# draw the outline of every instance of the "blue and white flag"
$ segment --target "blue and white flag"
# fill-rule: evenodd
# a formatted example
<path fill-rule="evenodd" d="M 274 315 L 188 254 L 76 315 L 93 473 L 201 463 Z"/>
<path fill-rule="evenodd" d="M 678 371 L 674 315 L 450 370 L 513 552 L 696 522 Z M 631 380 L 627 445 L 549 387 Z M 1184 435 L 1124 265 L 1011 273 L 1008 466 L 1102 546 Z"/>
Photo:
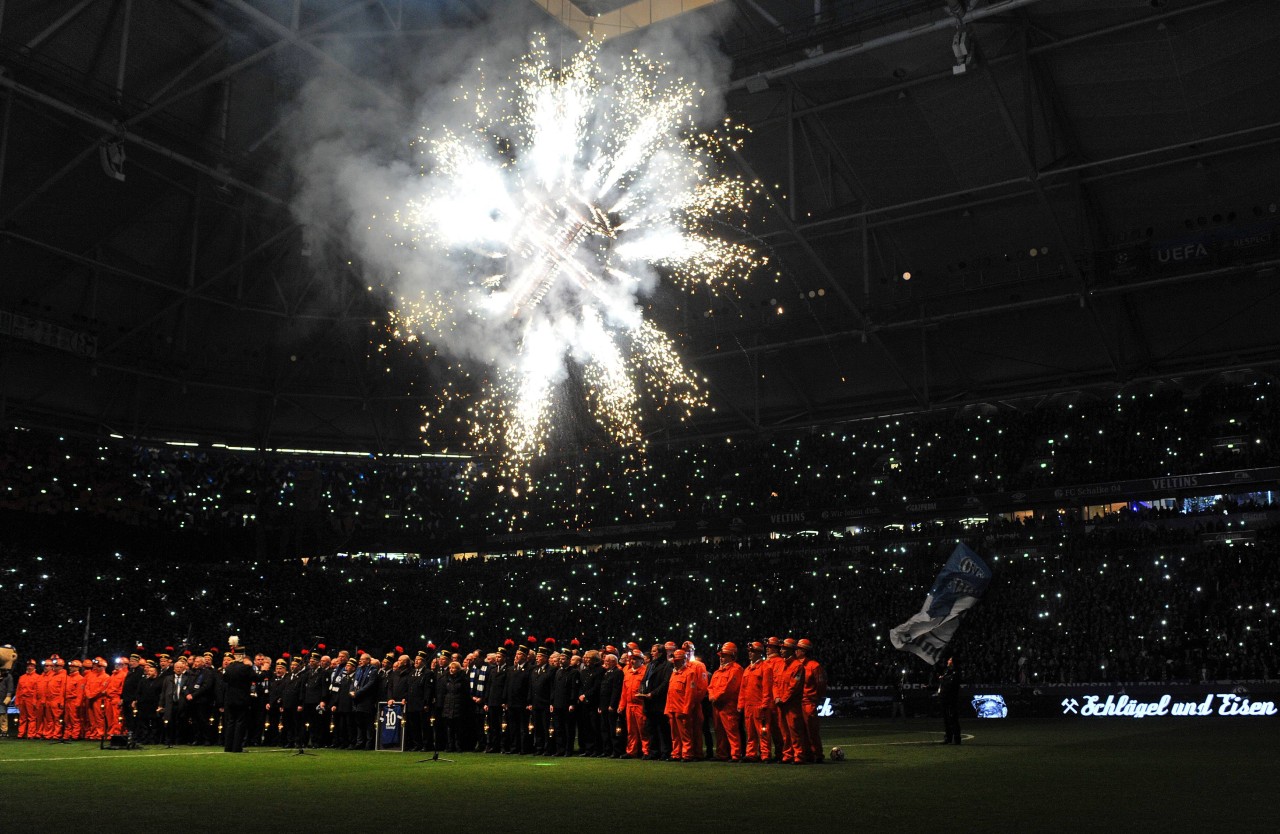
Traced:
<path fill-rule="evenodd" d="M 931 665 L 937 663 L 958 627 L 960 618 L 980 600 L 991 580 L 991 571 L 983 559 L 965 544 L 959 542 L 936 579 L 920 611 L 904 623 L 891 630 L 889 636 L 895 648 L 915 654 Z"/>

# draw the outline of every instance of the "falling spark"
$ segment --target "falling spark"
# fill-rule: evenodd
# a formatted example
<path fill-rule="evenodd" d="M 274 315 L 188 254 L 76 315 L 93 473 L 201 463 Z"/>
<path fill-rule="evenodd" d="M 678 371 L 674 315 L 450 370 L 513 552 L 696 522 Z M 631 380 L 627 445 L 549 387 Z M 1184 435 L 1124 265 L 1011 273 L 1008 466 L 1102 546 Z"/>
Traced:
<path fill-rule="evenodd" d="M 766 261 L 750 247 L 716 235 L 729 213 L 742 212 L 759 185 L 721 172 L 726 149 L 740 147 L 742 131 L 726 120 L 714 130 L 700 130 L 695 116 L 705 93 L 666 64 L 635 52 L 609 63 L 592 41 L 557 67 L 544 40 L 538 38 L 512 75 L 489 89 L 484 75 L 455 99 L 469 110 L 464 124 L 427 131 L 416 144 L 423 157 L 421 190 L 394 217 L 410 246 L 427 247 L 464 265 L 470 280 L 459 290 L 425 289 L 416 296 L 401 296 L 393 315 L 394 337 L 446 345 L 466 330 L 494 335 L 482 360 L 488 367 L 442 386 L 442 404 L 425 409 L 428 429 L 442 422 L 448 405 L 462 403 L 477 451 L 494 455 L 498 490 L 531 491 L 530 465 L 548 451 L 558 399 L 576 391 L 595 420 L 619 446 L 643 453 L 646 403 L 684 419 L 706 404 L 706 392 L 680 358 L 673 340 L 645 317 L 640 300 L 666 279 L 687 292 L 725 289 Z"/>

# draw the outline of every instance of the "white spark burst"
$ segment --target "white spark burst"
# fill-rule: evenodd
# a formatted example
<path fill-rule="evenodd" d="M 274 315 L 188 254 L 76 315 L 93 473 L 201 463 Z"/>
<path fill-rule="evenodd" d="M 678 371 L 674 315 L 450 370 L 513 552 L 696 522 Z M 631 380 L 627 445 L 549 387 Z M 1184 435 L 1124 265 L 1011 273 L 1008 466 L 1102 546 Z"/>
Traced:
<path fill-rule="evenodd" d="M 641 301 L 664 278 L 688 290 L 724 287 L 765 261 L 752 248 L 714 233 L 729 213 L 741 213 L 757 185 L 721 172 L 724 150 L 742 140 L 726 119 L 713 130 L 700 130 L 696 117 L 704 92 L 665 63 L 636 53 L 611 61 L 602 60 L 599 43 L 587 43 L 563 65 L 556 65 L 544 40 L 538 39 L 511 76 L 488 89 L 483 79 L 458 97 L 470 106 L 465 124 L 427 131 L 417 144 L 423 155 L 422 192 L 395 215 L 416 246 L 428 246 L 466 265 L 466 287 L 399 298 L 398 331 L 444 345 L 468 327 L 487 333 L 487 371 L 478 394 L 448 385 L 445 396 L 466 399 L 468 426 L 479 446 L 500 458 L 498 488 L 530 488 L 529 464 L 548 449 L 554 404 L 574 370 L 582 399 L 599 424 L 622 446 L 643 449 L 642 419 L 646 404 L 675 411 L 681 420 L 707 402 L 698 378 L 682 363 L 672 339 L 644 316 Z"/>

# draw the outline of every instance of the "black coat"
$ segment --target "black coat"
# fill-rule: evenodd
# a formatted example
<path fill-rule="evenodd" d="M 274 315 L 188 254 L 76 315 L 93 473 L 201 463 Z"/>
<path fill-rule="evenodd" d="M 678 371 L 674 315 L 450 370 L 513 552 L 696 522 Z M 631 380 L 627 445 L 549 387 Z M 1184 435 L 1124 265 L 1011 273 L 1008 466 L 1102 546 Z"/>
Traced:
<path fill-rule="evenodd" d="M 288 682 L 289 676 L 287 672 L 283 675 L 279 676 L 271 675 L 269 684 L 270 688 L 267 703 L 270 710 L 277 713 L 280 709 Z"/>
<path fill-rule="evenodd" d="M 447 674 L 441 676 L 443 695 L 440 702 L 440 716 L 445 719 L 456 719 L 461 718 L 468 714 L 470 701 L 469 682 L 468 675 L 460 671 L 455 674 Z"/>
<path fill-rule="evenodd" d="M 337 679 L 338 691 L 334 700 L 330 705 L 336 705 L 338 713 L 349 713 L 353 711 L 352 685 L 354 681 L 354 669 L 349 675 L 344 669 L 342 675 Z"/>
<path fill-rule="evenodd" d="M 280 705 L 283 710 L 294 710 L 301 705 L 302 689 L 304 678 L 304 672 L 289 672 L 281 681 L 277 681 L 275 685 L 275 691 L 278 695 Z"/>
<path fill-rule="evenodd" d="M 303 696 L 303 705 L 308 706 L 314 706 L 325 700 L 328 690 L 328 670 L 317 667 L 313 668 L 309 667 L 304 673 L 302 688 Z"/>
<path fill-rule="evenodd" d="M 358 667 L 351 680 L 353 711 L 364 713 L 373 713 L 380 683 L 380 676 L 377 670 L 370 666 Z"/>
<path fill-rule="evenodd" d="M 655 660 L 651 660 L 646 669 L 645 677 L 642 679 L 641 692 L 650 695 L 645 700 L 644 711 L 649 714 L 661 715 L 665 710 L 667 693 L 671 672 L 671 665 L 664 657 L 660 656 Z"/>
<path fill-rule="evenodd" d="M 186 697 L 191 691 L 195 676 L 191 672 L 187 672 L 182 677 L 180 686 L 176 674 L 157 679 L 161 681 L 160 688 L 160 705 L 164 710 L 165 719 L 171 719 L 175 716 L 184 714 L 189 706 Z"/>
<path fill-rule="evenodd" d="M 434 715 L 442 716 L 443 703 L 446 693 L 446 685 L 449 676 L 446 668 L 440 668 L 433 673 L 433 689 L 430 707 Z M 467 685 L 467 697 L 469 705 L 470 691 L 470 681 L 467 672 L 460 672 Z"/>
<path fill-rule="evenodd" d="M 142 664 L 139 664 L 127 673 L 122 689 L 122 701 L 127 704 L 137 700 L 137 692 L 139 683 L 145 675 Z"/>
<path fill-rule="evenodd" d="M 196 670 L 192 670 L 187 673 L 191 678 L 191 693 L 193 697 L 193 702 L 197 705 L 212 705 L 215 701 L 215 672 L 209 665 Z"/>
<path fill-rule="evenodd" d="M 555 709 L 562 711 L 575 704 L 579 693 L 580 677 L 577 669 L 567 666 L 563 666 L 556 670 L 553 688 L 552 704 Z"/>
<path fill-rule="evenodd" d="M 161 693 L 161 680 L 157 677 L 148 677 L 144 676 L 137 683 L 134 700 L 138 705 L 139 712 L 154 712 L 160 701 Z"/>
<path fill-rule="evenodd" d="M 618 668 L 604 670 L 601 680 L 599 700 L 599 708 L 617 710 L 621 695 L 623 680 L 623 672 Z"/>
<path fill-rule="evenodd" d="M 393 670 L 387 677 L 386 699 L 393 701 L 407 701 L 412 680 L 409 670 Z"/>
<path fill-rule="evenodd" d="M 490 665 L 488 674 L 486 694 L 486 704 L 492 708 L 499 708 L 505 703 L 506 693 L 511 667 L 505 662 L 499 665 Z"/>
<path fill-rule="evenodd" d="M 591 665 L 583 665 L 580 674 L 580 696 L 586 696 L 583 705 L 593 709 L 600 706 L 601 685 L 604 671 L 602 667 Z"/>
<path fill-rule="evenodd" d="M 531 664 L 527 662 L 523 664 L 512 665 L 508 674 L 505 701 L 509 708 L 522 709 L 531 703 Z"/>
<path fill-rule="evenodd" d="M 222 678 L 224 685 L 224 703 L 227 709 L 246 708 L 251 704 L 250 692 L 257 678 L 257 670 L 242 662 L 232 662 L 223 672 Z"/>
<path fill-rule="evenodd" d="M 552 702 L 556 673 L 556 669 L 549 664 L 545 664 L 541 666 L 535 666 L 531 673 L 531 702 L 535 708 L 541 709 L 550 706 Z"/>
<path fill-rule="evenodd" d="M 428 697 L 428 686 L 431 682 L 430 673 L 425 665 L 420 668 L 410 667 L 407 684 L 405 710 L 411 712 L 421 712 L 426 708 L 429 702 Z"/>

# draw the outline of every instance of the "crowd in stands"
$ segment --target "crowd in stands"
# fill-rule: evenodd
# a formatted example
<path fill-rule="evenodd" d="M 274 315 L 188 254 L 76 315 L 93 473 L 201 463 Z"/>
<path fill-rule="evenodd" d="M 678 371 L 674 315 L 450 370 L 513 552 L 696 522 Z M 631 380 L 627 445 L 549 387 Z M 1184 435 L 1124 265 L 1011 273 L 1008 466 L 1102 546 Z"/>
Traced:
<path fill-rule="evenodd" d="M 1257 513 L 1226 500 L 1193 517 L 1178 503 L 1093 523 L 1051 512 L 1028 518 L 991 518 L 977 526 L 931 522 L 775 538 L 767 536 L 534 551 L 492 558 L 449 558 L 458 531 L 492 532 L 506 514 L 523 507 L 530 529 L 847 505 L 1271 465 L 1277 462 L 1276 384 L 1261 378 L 1211 384 L 1193 393 L 1167 385 L 1103 398 L 1078 396 L 1051 399 L 1026 409 L 989 408 L 861 422 L 784 439 L 727 439 L 652 450 L 648 471 L 631 473 L 555 460 L 538 475 L 539 490 L 518 499 L 482 488 L 484 461 L 433 458 L 345 457 L 168 445 L 13 428 L 0 435 L 0 504 L 11 534 L 0 547 L 0 637 L 31 656 L 129 653 L 139 646 L 195 652 L 238 632 L 277 656 L 325 640 L 374 650 L 446 641 L 471 649 L 529 635 L 593 644 L 689 640 L 702 647 L 789 635 L 810 638 L 834 685 L 890 684 L 924 672 L 917 659 L 889 648 L 887 632 L 917 610 L 949 548 L 961 538 L 990 561 L 996 579 L 957 639 L 969 680 L 996 683 L 1272 678 L 1277 674 L 1276 588 L 1280 588 L 1280 538 L 1265 492 Z M 112 536 L 44 543 L 17 535 L 30 519 L 52 520 L 56 529 L 82 518 L 147 530 L 258 533 L 272 525 L 327 529 L 332 543 L 397 529 L 414 557 L 373 560 L 336 555 L 356 548 L 316 548 L 309 558 L 264 558 L 252 548 L 215 560 L 186 551 L 133 550 Z M 1249 525 L 1248 541 L 1225 541 L 1243 525 Z"/>
<path fill-rule="evenodd" d="M 1210 515 L 1194 525 L 1147 519 L 1092 525 L 994 523 L 965 531 L 932 526 L 841 538 L 744 539 L 707 543 L 615 547 L 591 553 L 524 553 L 507 557 L 409 561 L 342 558 L 209 564 L 143 560 L 107 551 L 63 554 L 6 548 L 0 555 L 0 636 L 30 657 L 78 654 L 87 631 L 89 653 L 107 656 L 144 648 L 201 651 L 235 633 L 272 653 L 297 652 L 321 640 L 372 651 L 458 642 L 465 650 L 531 636 L 592 645 L 691 640 L 698 648 L 789 635 L 811 638 L 834 686 L 887 684 L 928 673 L 918 659 L 890 648 L 887 631 L 917 611 L 958 533 L 987 560 L 996 575 L 984 600 L 963 624 L 957 642 L 970 679 L 994 684 L 1273 678 L 1277 672 L 1276 640 L 1280 640 L 1280 536 L 1272 512 L 1228 517 L 1234 525 L 1255 524 L 1250 542 L 1224 543 L 1204 534 L 1219 527 Z"/>
<path fill-rule="evenodd" d="M 576 529 L 604 525 L 875 505 L 891 509 L 922 499 L 1006 492 L 1048 485 L 1069 485 L 1253 467 L 1280 461 L 1280 390 L 1268 377 L 1230 383 L 1220 381 L 1193 392 L 1169 385 L 1103 397 L 1080 394 L 1053 398 L 1024 409 L 991 406 L 862 421 L 785 437 L 734 437 L 649 448 L 645 467 L 628 470 L 615 452 L 599 451 L 566 458 L 553 455 L 534 469 L 535 490 L 517 496 L 495 489 L 489 461 L 434 458 L 350 457 L 237 451 L 210 446 L 192 447 L 117 438 L 90 438 L 13 428 L 0 436 L 0 508 L 35 514 L 76 514 L 153 528 L 202 531 L 312 523 L 338 542 L 391 534 L 415 539 L 423 548 L 511 528 L 514 519 L 526 531 Z"/>

